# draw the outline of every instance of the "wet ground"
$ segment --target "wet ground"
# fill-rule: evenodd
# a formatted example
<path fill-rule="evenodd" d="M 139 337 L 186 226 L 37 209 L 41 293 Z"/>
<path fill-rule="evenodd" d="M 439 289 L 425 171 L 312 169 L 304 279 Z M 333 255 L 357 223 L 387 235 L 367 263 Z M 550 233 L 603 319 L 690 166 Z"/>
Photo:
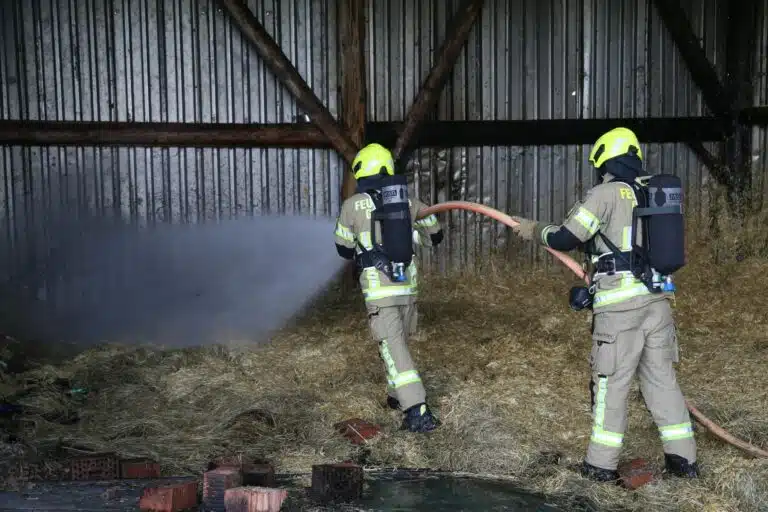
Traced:
<path fill-rule="evenodd" d="M 398 471 L 367 473 L 363 498 L 359 502 L 320 507 L 309 500 L 305 485 L 306 477 L 282 476 L 278 478 L 278 486 L 289 489 L 289 496 L 282 509 L 286 511 L 317 511 L 326 510 L 349 511 L 453 511 L 460 510 L 529 512 L 549 512 L 569 510 L 589 510 L 588 506 L 570 503 L 567 507 L 558 506 L 544 497 L 527 494 L 519 491 L 509 482 L 454 476 L 448 474 Z M 18 492 L 0 492 L 0 511 L 84 511 L 126 512 L 138 510 L 138 503 L 144 487 L 167 482 L 181 482 L 189 479 L 166 479 L 151 481 L 142 481 L 35 483 Z"/>

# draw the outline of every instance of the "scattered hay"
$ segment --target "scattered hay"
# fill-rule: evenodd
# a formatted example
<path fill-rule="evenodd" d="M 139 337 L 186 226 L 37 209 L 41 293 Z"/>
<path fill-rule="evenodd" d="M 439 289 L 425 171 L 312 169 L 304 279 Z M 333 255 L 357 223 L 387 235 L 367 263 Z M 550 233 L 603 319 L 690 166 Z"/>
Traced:
<path fill-rule="evenodd" d="M 420 308 L 420 336 L 410 344 L 443 427 L 431 435 L 411 435 L 397 430 L 399 416 L 384 407 L 384 380 L 375 345 L 370 340 L 359 296 L 342 298 L 338 291 L 294 326 L 278 334 L 269 345 L 242 353 L 214 348 L 172 351 L 106 346 L 88 351 L 61 365 L 40 367 L 16 377 L 31 390 L 17 399 L 26 409 L 23 437 L 32 449 L 43 453 L 69 445 L 81 450 L 114 450 L 127 457 L 149 456 L 158 460 L 166 473 L 201 472 L 212 457 L 233 456 L 273 460 L 280 472 L 307 472 L 313 464 L 352 459 L 374 466 L 422 467 L 485 474 L 503 474 L 534 490 L 570 500 L 587 499 L 613 510 L 764 510 L 768 503 L 768 460 L 752 460 L 699 429 L 698 438 L 703 478 L 695 482 L 665 480 L 632 492 L 588 482 L 568 468 L 583 457 L 590 430 L 588 381 L 589 317 L 567 308 L 567 289 L 574 280 L 559 271 L 510 273 L 497 264 L 483 272 L 424 277 Z M 764 363 L 768 347 L 767 261 L 758 258 L 734 259 L 712 268 L 708 254 L 693 252 L 689 265 L 678 276 L 679 295 L 676 306 L 682 353 L 678 376 L 687 397 L 726 429 L 764 449 L 768 443 L 768 373 Z M 636 389 L 630 396 L 630 424 L 624 458 L 644 457 L 660 468 L 663 454 L 654 425 Z M 352 446 L 334 431 L 333 424 L 352 416 L 383 424 L 382 434 L 362 447 Z M 62 381 L 93 391 L 82 402 L 62 391 Z M 59 422 L 76 410 L 81 421 L 65 426 Z"/>

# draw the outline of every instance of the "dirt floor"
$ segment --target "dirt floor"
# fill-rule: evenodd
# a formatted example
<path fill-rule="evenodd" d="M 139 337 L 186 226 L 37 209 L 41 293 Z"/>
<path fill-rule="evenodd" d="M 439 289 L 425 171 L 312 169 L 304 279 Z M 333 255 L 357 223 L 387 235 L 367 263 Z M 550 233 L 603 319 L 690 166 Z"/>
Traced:
<path fill-rule="evenodd" d="M 754 460 L 711 436 L 700 426 L 697 431 L 702 478 L 691 483 L 667 478 L 633 492 L 585 481 L 569 467 L 583 458 L 590 431 L 590 402 L 588 389 L 589 315 L 568 310 L 567 291 L 576 279 L 558 270 L 516 272 L 496 264 L 475 273 L 422 276 L 419 336 L 410 344 L 443 427 L 428 436 L 398 432 L 399 416 L 385 407 L 383 367 L 367 329 L 360 297 L 332 292 L 305 317 L 263 347 L 244 350 L 215 348 L 165 352 L 146 348 L 101 347 L 56 366 L 44 366 L 16 376 L 5 375 L 0 391 L 25 409 L 3 428 L 24 444 L 0 444 L 6 488 L 21 482 L 19 458 L 58 456 L 90 450 L 114 450 L 127 457 L 150 456 L 160 461 L 167 476 L 199 473 L 212 458 L 225 455 L 272 461 L 279 472 L 308 472 L 313 464 L 351 459 L 376 467 L 422 467 L 514 477 L 529 489 L 555 496 L 593 501 L 606 510 L 758 511 L 768 509 L 768 460 Z M 706 250 L 692 250 L 688 266 L 677 276 L 678 292 L 675 307 L 681 346 L 679 377 L 685 396 L 705 414 L 738 437 L 768 448 L 768 292 L 768 260 L 746 253 Z M 630 419 L 624 458 L 644 457 L 661 469 L 662 453 L 657 431 L 636 388 L 630 396 Z M 356 416 L 383 425 L 383 433 L 360 448 L 351 445 L 333 430 L 333 423 Z M 87 388 L 88 394 L 69 393 L 72 388 Z M 55 463 L 42 470 L 56 473 Z"/>

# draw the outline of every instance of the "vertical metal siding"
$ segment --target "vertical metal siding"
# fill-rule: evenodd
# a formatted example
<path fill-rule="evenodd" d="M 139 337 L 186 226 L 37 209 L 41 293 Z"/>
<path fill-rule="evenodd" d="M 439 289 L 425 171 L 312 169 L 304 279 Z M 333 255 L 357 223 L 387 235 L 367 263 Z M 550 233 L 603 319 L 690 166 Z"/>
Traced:
<path fill-rule="evenodd" d="M 520 0 L 488 0 L 432 116 L 446 120 L 590 118 L 607 117 L 694 116 L 706 113 L 701 96 L 662 22 L 649 0 Z M 585 161 L 590 147 L 556 146 L 544 147 L 459 148 L 443 150 L 420 150 L 412 163 L 416 193 L 429 202 L 457 199 L 478 201 L 506 211 L 540 219 L 559 220 L 593 182 L 593 173 Z M 445 36 L 446 27 L 460 1 L 371 0 L 368 27 L 370 117 L 375 120 L 401 120 L 431 67 L 433 55 Z M 448 216 L 451 233 L 438 264 L 470 266 L 477 255 L 494 249 L 501 242 L 512 244 L 498 225 L 462 211 Z M 683 178 L 692 208 L 700 211 L 707 174 L 694 154 L 683 144 L 646 144 L 644 150 L 649 168 L 675 172 Z M 717 13 L 717 0 L 687 0 L 684 4 L 694 28 L 715 66 L 722 72 L 724 21 Z M 529 247 L 533 257 L 551 261 L 543 252 Z"/>
<path fill-rule="evenodd" d="M 187 122 L 291 122 L 300 112 L 292 96 L 283 88 L 214 0 L 7 0 L 0 3 L 3 48 L 0 52 L 0 119 Z M 45 248 L 47 237 L 41 226 L 42 219 L 66 207 L 130 216 L 140 223 L 161 221 L 188 222 L 262 212 L 301 213 L 332 215 L 337 212 L 342 160 L 326 150 L 105 148 L 34 148 L 4 147 L 0 149 L 0 213 L 8 238 L 5 273 L 11 273 Z M 250 1 L 251 8 L 322 101 L 335 114 L 338 107 L 337 47 L 335 3 L 320 0 Z"/>
<path fill-rule="evenodd" d="M 290 122 L 301 113 L 289 93 L 285 91 L 213 0 L 7 0 L 0 3 L 0 118 L 17 119 L 213 122 Z M 698 115 L 706 112 L 700 95 L 649 0 L 488 0 L 431 118 L 438 119 L 518 119 Z M 43 220 L 67 206 L 132 217 L 139 222 L 196 222 L 202 219 L 266 212 L 301 212 L 336 215 L 342 162 L 332 151 L 257 149 L 59 148 L 13 148 L 0 148 L 0 225 L 8 241 L 3 274 L 16 275 L 26 262 L 47 250 Z M 592 184 L 593 174 L 585 160 L 590 146 L 463 148 L 418 151 L 411 164 L 417 194 L 432 203 L 454 198 L 487 203 L 508 212 L 552 220 L 561 220 L 569 206 Z M 429 69 L 460 0 L 368 0 L 367 26 L 369 113 L 372 120 L 402 120 Z M 334 116 L 338 114 L 338 45 L 336 35 L 336 2 L 323 0 L 250 0 L 250 6 Z M 470 266 L 478 254 L 519 248 L 498 224 L 470 214 L 458 213 L 448 216 L 451 232 L 435 264 Z M 649 167 L 681 174 L 693 207 L 701 204 L 708 174 L 684 144 L 648 144 L 644 148 Z M 684 0 L 684 5 L 710 59 L 722 74 L 724 21 L 716 0 Z M 762 1 L 756 103 L 766 103 L 766 0 Z M 767 195 L 765 153 L 768 137 L 763 129 L 755 129 L 755 181 Z M 527 245 L 532 257 L 549 262 L 549 257 Z"/>
<path fill-rule="evenodd" d="M 760 8 L 758 14 L 758 37 L 759 43 L 756 49 L 753 84 L 755 106 L 768 106 L 768 0 L 759 1 Z M 756 200 L 756 206 L 761 209 L 765 207 L 768 201 L 768 129 L 764 127 L 754 127 L 752 133 L 753 187 Z"/>

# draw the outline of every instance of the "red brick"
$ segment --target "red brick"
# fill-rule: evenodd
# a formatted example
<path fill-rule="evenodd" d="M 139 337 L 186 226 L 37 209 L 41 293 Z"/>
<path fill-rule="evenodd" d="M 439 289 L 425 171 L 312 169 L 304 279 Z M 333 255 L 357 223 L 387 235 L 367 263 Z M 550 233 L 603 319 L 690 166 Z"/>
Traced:
<path fill-rule="evenodd" d="M 157 463 L 148 459 L 129 459 L 120 461 L 120 477 L 123 479 L 145 479 L 160 478 L 160 465 Z"/>
<path fill-rule="evenodd" d="M 95 453 L 76 457 L 70 460 L 70 475 L 72 480 L 80 481 L 95 480 L 116 480 L 119 476 L 119 465 L 117 456 L 113 453 Z"/>
<path fill-rule="evenodd" d="M 340 433 L 354 444 L 358 445 L 378 435 L 380 431 L 380 427 L 358 418 L 353 418 L 335 424 L 334 428 Z"/>
<path fill-rule="evenodd" d="M 638 458 L 621 465 L 618 469 L 620 477 L 620 481 L 621 485 L 628 489 L 633 490 L 648 484 L 654 480 L 654 473 L 648 463 L 643 458 Z"/>
<path fill-rule="evenodd" d="M 225 493 L 226 512 L 278 512 L 287 496 L 287 491 L 283 489 L 279 489 L 262 487 L 239 487 L 228 489 Z"/>
<path fill-rule="evenodd" d="M 225 494 L 226 490 L 242 485 L 242 473 L 240 469 L 226 467 L 222 467 L 217 469 L 209 471 L 204 474 L 203 493 L 203 502 L 208 510 L 218 512 L 225 512 Z"/>
<path fill-rule="evenodd" d="M 198 485 L 196 481 L 153 487 L 146 488 L 140 500 L 139 506 L 141 511 L 164 512 L 178 512 L 197 507 L 198 503 L 197 490 L 198 492 Z"/>

